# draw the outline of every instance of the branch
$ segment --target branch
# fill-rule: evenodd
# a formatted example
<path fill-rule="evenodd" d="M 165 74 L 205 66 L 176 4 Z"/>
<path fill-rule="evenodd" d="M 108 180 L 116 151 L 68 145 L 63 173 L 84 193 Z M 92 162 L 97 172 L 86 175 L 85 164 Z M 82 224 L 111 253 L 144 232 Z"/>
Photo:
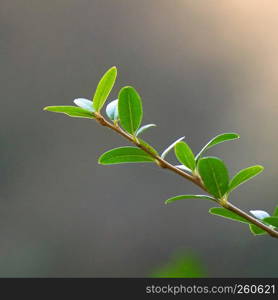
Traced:
<path fill-rule="evenodd" d="M 149 155 L 154 158 L 158 166 L 164 169 L 167 169 L 177 174 L 190 181 L 206 192 L 207 191 L 202 182 L 198 176 L 191 175 L 187 173 L 176 167 L 160 157 L 159 155 L 156 155 L 143 145 L 135 138 L 120 128 L 116 123 L 114 124 L 108 121 L 99 113 L 95 113 L 95 118 L 97 122 L 103 126 L 107 127 L 111 129 L 128 140 L 136 146 L 144 151 Z M 249 221 L 251 223 L 264 230 L 271 236 L 278 239 L 278 232 L 238 208 L 227 201 L 220 201 L 216 199 L 217 203 L 221 206 L 233 212 Z"/>

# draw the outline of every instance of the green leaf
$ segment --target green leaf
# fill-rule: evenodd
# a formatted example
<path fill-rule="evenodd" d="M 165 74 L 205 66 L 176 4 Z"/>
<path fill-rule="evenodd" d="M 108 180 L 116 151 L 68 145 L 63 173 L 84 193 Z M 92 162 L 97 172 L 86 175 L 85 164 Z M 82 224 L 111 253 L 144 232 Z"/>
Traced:
<path fill-rule="evenodd" d="M 117 76 L 117 71 L 116 67 L 112 67 L 105 73 L 99 82 L 94 95 L 93 98 L 93 103 L 95 111 L 99 112 L 103 106 L 113 87 Z"/>
<path fill-rule="evenodd" d="M 95 117 L 94 116 L 93 113 L 92 113 L 87 110 L 85 110 L 82 108 L 74 106 L 47 106 L 49 107 L 45 107 L 44 110 L 58 113 L 62 113 L 72 117 L 89 118 L 91 119 Z"/>
<path fill-rule="evenodd" d="M 209 213 L 226 218 L 236 221 L 243 222 L 241 223 L 252 224 L 249 221 L 233 212 L 221 207 L 214 207 L 209 210 Z"/>
<path fill-rule="evenodd" d="M 108 104 L 106 108 L 106 113 L 109 118 L 113 121 L 114 121 L 118 120 L 119 116 L 118 118 L 118 99 L 117 99 L 113 101 Z"/>
<path fill-rule="evenodd" d="M 253 224 L 244 218 L 224 208 L 216 207 L 213 208 L 212 207 L 209 211 L 211 214 L 223 217 L 229 219 L 247 224 L 249 224 L 249 228 L 251 232 L 255 235 L 262 235 L 268 233 L 259 227 Z M 265 220 L 266 219 L 262 220 L 265 221 Z"/>
<path fill-rule="evenodd" d="M 157 151 L 145 141 L 143 139 L 139 138 L 136 139 L 140 142 L 141 146 L 142 145 L 146 148 L 152 153 L 153 153 L 153 154 L 158 156 L 159 155 Z"/>
<path fill-rule="evenodd" d="M 125 163 L 146 162 L 153 162 L 155 158 L 153 158 L 147 154 L 142 150 L 138 148 L 132 147 L 119 147 L 121 148 L 116 148 L 108 151 L 101 155 L 98 161 L 101 164 L 105 165 L 116 164 Z"/>
<path fill-rule="evenodd" d="M 273 213 L 273 216 L 277 216 L 278 218 L 278 206 L 276 206 Z"/>
<path fill-rule="evenodd" d="M 252 233 L 252 234 L 257 235 L 262 235 L 267 234 L 267 232 L 259 227 L 253 224 L 249 224 L 249 228 Z"/>
<path fill-rule="evenodd" d="M 258 165 L 254 166 L 252 166 L 247 168 L 240 171 L 234 176 L 230 182 L 229 187 L 229 191 L 231 191 L 238 187 L 238 186 L 252 178 L 262 172 L 264 168 L 262 166 Z"/>
<path fill-rule="evenodd" d="M 146 125 L 145 125 L 139 128 L 136 132 L 136 136 L 140 135 L 141 134 L 146 130 L 149 128 L 153 127 L 157 127 L 156 126 L 155 124 L 148 124 Z"/>
<path fill-rule="evenodd" d="M 93 102 L 89 100 L 82 98 L 78 98 L 73 101 L 76 105 L 90 112 L 94 112 L 95 111 L 93 107 Z"/>
<path fill-rule="evenodd" d="M 186 137 L 182 137 L 180 138 L 174 142 L 169 146 L 165 149 L 161 155 L 161 158 L 164 159 L 169 152 L 174 148 L 176 144 L 185 138 Z"/>
<path fill-rule="evenodd" d="M 195 169 L 196 165 L 194 155 L 191 149 L 186 142 L 178 142 L 175 146 L 175 152 L 176 156 L 179 161 L 180 162 L 193 171 Z"/>
<path fill-rule="evenodd" d="M 141 99 L 139 95 L 135 89 L 132 87 L 129 86 L 122 88 L 119 93 L 119 99 L 118 106 L 120 121 L 123 128 L 128 132 L 133 135 L 134 135 L 137 130 L 140 126 L 142 120 L 143 112 Z"/>
<path fill-rule="evenodd" d="M 272 217 L 267 217 L 263 219 L 263 223 L 264 222 L 278 228 L 278 217 L 274 217 L 276 216 Z"/>
<path fill-rule="evenodd" d="M 238 134 L 234 133 L 223 133 L 225 134 L 221 134 L 215 137 L 206 144 L 202 149 L 196 156 L 196 160 L 199 160 L 202 155 L 210 148 L 218 144 L 222 143 L 226 141 L 237 139 L 240 137 Z"/>
<path fill-rule="evenodd" d="M 211 194 L 218 199 L 222 198 L 228 190 L 229 186 L 229 178 L 228 171 L 223 161 L 218 158 L 214 157 L 204 157 L 199 160 L 198 165 L 198 171 L 207 190 Z"/>
<path fill-rule="evenodd" d="M 216 201 L 217 200 L 212 197 L 205 195 L 182 195 L 178 196 L 172 197 L 166 200 L 165 203 L 166 204 L 168 204 L 174 202 L 178 200 L 187 199 L 203 199 Z"/>

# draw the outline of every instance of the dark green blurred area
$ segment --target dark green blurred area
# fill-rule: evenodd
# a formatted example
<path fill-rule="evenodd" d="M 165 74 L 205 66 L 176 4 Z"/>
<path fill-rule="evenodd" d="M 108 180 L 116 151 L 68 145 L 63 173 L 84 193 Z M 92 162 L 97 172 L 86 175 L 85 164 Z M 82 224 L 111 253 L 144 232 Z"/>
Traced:
<path fill-rule="evenodd" d="M 237 132 L 242 136 L 239 141 L 225 143 L 207 153 L 224 159 L 230 167 L 230 176 L 240 169 L 256 164 L 265 165 L 264 173 L 235 191 L 231 201 L 245 210 L 262 209 L 271 212 L 277 204 L 277 134 L 278 126 L 277 83 L 278 73 L 277 50 L 278 3 L 272 1 L 263 3 L 259 0 L 207 1 L 179 0 L 175 1 L 85 0 L 36 1 L 2 0 L 0 4 L 0 80 L 1 84 L 0 139 L 0 277 L 23 277 L 60 276 L 125 277 L 148 276 L 152 271 L 165 266 L 178 249 L 191 249 L 201 259 L 210 277 L 276 277 L 278 268 L 277 255 L 278 242 L 266 236 L 253 238 L 246 226 L 209 215 L 210 202 L 190 200 L 164 205 L 164 200 L 175 195 L 201 192 L 188 182 L 154 166 L 145 164 L 104 167 L 97 164 L 97 158 L 106 150 L 128 144 L 119 137 L 88 120 L 78 120 L 41 111 L 47 105 L 71 105 L 74 98 L 83 97 L 90 99 L 100 77 L 106 69 L 114 65 L 118 67 L 119 77 L 110 99 L 115 99 L 121 85 L 132 85 L 140 92 L 144 107 L 144 123 L 154 123 L 159 126 L 145 133 L 144 138 L 160 151 L 182 135 L 196 153 L 211 137 L 223 132 Z M 169 160 L 174 163 L 174 157 L 169 155 Z"/>
<path fill-rule="evenodd" d="M 185 251 L 180 251 L 171 256 L 170 260 L 164 263 L 165 264 L 158 268 L 152 273 L 151 272 L 151 277 L 158 278 L 202 278 L 208 276 L 203 264 L 199 258 L 193 253 L 188 253 Z"/>

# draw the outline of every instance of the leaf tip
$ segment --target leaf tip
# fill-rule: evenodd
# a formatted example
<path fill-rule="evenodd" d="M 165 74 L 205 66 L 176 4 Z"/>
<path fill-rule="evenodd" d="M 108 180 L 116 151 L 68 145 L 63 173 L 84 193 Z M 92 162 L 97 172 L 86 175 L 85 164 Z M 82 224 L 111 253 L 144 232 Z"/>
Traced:
<path fill-rule="evenodd" d="M 211 208 L 207 211 L 212 214 L 213 214 L 213 208 Z"/>
<path fill-rule="evenodd" d="M 120 92 L 123 91 L 130 89 L 134 89 L 131 87 L 133 86 L 127 85 L 123 87 L 122 87 L 120 91 Z"/>
<path fill-rule="evenodd" d="M 97 160 L 98 164 L 102 165 L 103 164 L 102 159 L 102 155 L 98 158 L 98 162 Z"/>
<path fill-rule="evenodd" d="M 116 75 L 114 76 L 117 76 L 118 71 L 116 66 L 112 66 L 108 71 L 108 72 L 112 72 Z"/>
<path fill-rule="evenodd" d="M 234 133 L 235 137 L 235 139 L 239 139 L 240 137 L 240 135 L 236 133 Z"/>

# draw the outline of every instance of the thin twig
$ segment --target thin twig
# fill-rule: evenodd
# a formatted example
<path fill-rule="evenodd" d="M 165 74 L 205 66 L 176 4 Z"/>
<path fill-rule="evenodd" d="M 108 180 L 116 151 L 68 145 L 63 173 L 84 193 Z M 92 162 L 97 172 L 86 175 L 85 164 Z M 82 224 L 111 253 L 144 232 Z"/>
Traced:
<path fill-rule="evenodd" d="M 100 113 L 95 113 L 95 118 L 98 123 L 111 129 L 122 136 L 128 140 L 136 146 L 141 149 L 154 158 L 158 166 L 162 168 L 167 169 L 181 176 L 190 181 L 206 192 L 207 191 L 199 177 L 191 175 L 174 166 L 151 151 L 146 147 L 140 143 L 137 139 L 134 139 L 134 137 L 123 130 L 116 124 L 111 123 L 104 118 Z M 225 201 L 216 201 L 219 205 L 231 211 L 247 220 L 251 223 L 264 230 L 271 236 L 278 239 L 278 232 L 243 211 L 230 203 L 231 202 Z"/>

